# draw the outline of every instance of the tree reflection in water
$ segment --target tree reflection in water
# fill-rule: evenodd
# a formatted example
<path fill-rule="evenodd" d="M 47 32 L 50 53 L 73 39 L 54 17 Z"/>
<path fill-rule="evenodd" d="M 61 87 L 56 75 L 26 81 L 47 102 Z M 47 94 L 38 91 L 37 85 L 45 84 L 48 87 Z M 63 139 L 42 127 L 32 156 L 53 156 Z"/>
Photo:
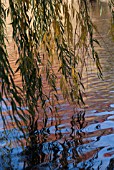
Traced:
<path fill-rule="evenodd" d="M 72 131 L 71 136 L 74 137 L 76 136 L 77 137 L 78 135 L 79 139 L 79 143 L 81 144 L 82 143 L 81 139 L 83 134 L 82 129 L 84 128 L 85 122 L 85 116 L 84 118 L 85 114 L 85 111 L 79 111 L 79 112 L 73 115 L 72 118 L 71 123 L 71 127 Z"/>
<path fill-rule="evenodd" d="M 109 147 L 98 146 L 97 144 L 101 141 L 103 136 L 105 136 L 106 130 L 101 131 L 101 127 L 99 130 L 98 125 L 98 123 L 96 127 L 95 125 L 96 133 L 99 133 L 98 134 L 95 139 L 92 142 L 92 138 L 86 140 L 87 134 L 85 131 L 87 121 L 85 118 L 85 111 L 79 111 L 72 116 L 70 122 L 71 122 L 70 131 L 71 132 L 64 135 L 62 130 L 60 130 L 60 124 L 56 124 L 53 136 L 56 138 L 52 138 L 52 142 L 51 143 L 50 137 L 52 132 L 50 127 L 46 122 L 41 130 L 34 132 L 37 137 L 37 141 L 35 141 L 31 136 L 31 147 L 26 147 L 25 152 L 21 151 L 15 152 L 15 148 L 11 150 L 12 149 L 5 148 L 1 150 L 5 152 L 2 155 L 0 164 L 1 163 L 2 164 L 4 168 L 8 169 L 9 167 L 13 170 L 18 164 L 19 166 L 18 170 L 29 170 L 27 169 L 36 170 L 64 170 L 71 169 L 75 168 L 80 170 L 83 169 L 97 169 L 103 166 L 104 164 L 103 160 L 99 158 L 99 155 L 102 154 L 107 158 L 108 155 L 109 159 L 107 166 L 108 169 L 113 169 L 113 159 L 110 159 L 110 156 L 113 152 L 113 148 Z M 88 129 L 87 132 L 89 132 Z"/>
<path fill-rule="evenodd" d="M 28 148 L 27 146 L 25 153 L 23 154 L 27 156 L 26 157 L 24 165 L 24 169 L 50 169 L 50 168 L 54 170 L 55 169 L 68 169 L 72 167 L 75 167 L 81 160 L 81 158 L 77 150 L 77 148 L 78 146 L 83 144 L 83 142 L 82 140 L 85 134 L 84 135 L 83 129 L 85 126 L 85 111 L 78 111 L 76 114 L 75 112 L 71 119 L 71 132 L 67 138 L 63 137 L 63 135 L 57 124 L 57 122 L 55 126 L 55 140 L 51 142 L 48 142 L 48 138 L 50 134 L 50 131 L 46 124 L 44 125 L 46 126 L 35 134 L 38 135 L 38 141 L 35 141 L 31 136 L 31 143 L 32 143 Z M 44 121 L 47 122 L 47 121 L 48 120 Z"/>

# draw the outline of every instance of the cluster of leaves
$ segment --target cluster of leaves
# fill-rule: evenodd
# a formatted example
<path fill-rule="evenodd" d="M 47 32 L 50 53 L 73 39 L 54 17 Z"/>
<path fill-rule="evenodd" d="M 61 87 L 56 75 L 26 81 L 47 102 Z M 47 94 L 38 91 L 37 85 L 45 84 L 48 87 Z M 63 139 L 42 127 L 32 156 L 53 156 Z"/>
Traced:
<path fill-rule="evenodd" d="M 7 41 L 6 28 L 6 11 L 5 6 L 1 1 L 0 6 L 0 111 L 5 127 L 6 125 L 7 118 L 6 120 L 5 117 L 3 113 L 2 104 L 4 104 L 8 111 L 8 102 L 10 102 L 13 111 L 11 112 L 9 111 L 8 113 L 13 123 L 14 120 L 18 126 L 19 121 L 18 123 L 16 116 L 15 115 L 15 111 L 17 112 L 19 117 L 21 117 L 21 115 L 18 111 L 17 106 L 16 108 L 16 103 L 17 95 L 18 95 L 16 86 L 13 79 L 14 74 L 9 62 L 8 54 L 7 49 L 6 43 L 8 40 Z"/>
<path fill-rule="evenodd" d="M 84 87 L 82 81 L 83 69 L 86 65 L 86 59 L 92 55 L 92 57 L 95 62 L 101 76 L 101 68 L 97 52 L 95 50 L 95 43 L 99 44 L 93 37 L 93 31 L 94 27 L 92 23 L 91 19 L 89 15 L 88 2 L 85 0 L 77 0 L 77 2 L 72 1 L 54 0 L 9 0 L 9 13 L 11 16 L 11 23 L 13 31 L 13 38 L 17 46 L 19 56 L 16 62 L 17 66 L 16 72 L 20 73 L 22 80 L 22 87 L 18 87 L 13 80 L 13 74 L 12 70 L 10 66 L 7 52 L 7 48 L 5 44 L 5 38 L 6 40 L 5 31 L 5 10 L 0 7 L 0 32 L 3 32 L 0 35 L 0 53 L 2 53 L 0 59 L 0 77 L 2 86 L 2 90 L 0 92 L 0 100 L 3 100 L 3 94 L 8 99 L 10 95 L 10 101 L 12 108 L 11 118 L 15 120 L 17 126 L 23 131 L 22 125 L 25 125 L 27 130 L 32 137 L 31 138 L 33 141 L 34 132 L 38 129 L 37 121 L 42 108 L 43 110 L 44 118 L 48 117 L 46 112 L 47 104 L 47 100 L 51 106 L 53 97 L 58 100 L 57 93 L 57 89 L 56 85 L 58 80 L 56 73 L 53 68 L 54 62 L 52 61 L 57 60 L 58 65 L 58 71 L 60 75 L 60 87 L 64 98 L 69 100 L 70 102 L 74 102 L 80 105 L 80 102 L 84 103 L 82 93 L 83 95 Z M 48 94 L 45 93 L 45 88 L 43 84 L 44 79 L 46 80 L 50 90 Z M 26 114 L 20 107 L 24 106 L 28 109 Z M 20 110 L 17 109 L 17 105 L 20 109 Z M 42 74 L 44 70 L 45 74 Z M 4 115 L 3 117 L 5 122 Z"/>

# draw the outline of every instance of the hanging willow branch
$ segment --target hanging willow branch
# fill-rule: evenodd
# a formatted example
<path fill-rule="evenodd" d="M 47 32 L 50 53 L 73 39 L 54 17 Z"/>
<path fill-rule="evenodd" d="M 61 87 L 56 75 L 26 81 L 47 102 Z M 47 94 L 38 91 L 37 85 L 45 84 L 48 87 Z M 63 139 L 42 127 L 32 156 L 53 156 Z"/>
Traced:
<path fill-rule="evenodd" d="M 27 126 L 26 131 L 31 135 L 33 140 L 33 133 L 38 129 L 37 121 L 39 117 L 39 113 L 43 110 L 44 121 L 47 116 L 47 108 L 49 105 L 53 105 L 52 99 L 54 96 L 58 101 L 57 90 L 56 84 L 59 79 L 60 87 L 64 98 L 71 102 L 73 102 L 77 104 L 84 103 L 83 98 L 84 87 L 82 83 L 83 68 L 85 67 L 86 63 L 86 58 L 92 56 L 95 62 L 100 74 L 101 74 L 101 68 L 97 52 L 95 51 L 94 44 L 99 42 L 93 38 L 93 30 L 94 28 L 91 19 L 89 15 L 88 5 L 86 0 L 78 0 L 77 2 L 71 1 L 71 2 L 59 0 L 14 0 L 9 0 L 9 12 L 11 16 L 11 23 L 13 31 L 13 35 L 12 36 L 17 46 L 19 56 L 17 62 L 16 60 L 17 68 L 16 73 L 19 72 L 21 77 L 22 83 L 22 87 L 18 87 L 13 80 L 13 73 L 11 68 L 9 64 L 9 60 L 7 52 L 7 48 L 5 44 L 5 20 L 6 18 L 5 11 L 3 8 L 3 4 L 1 5 L 0 18 L 0 29 L 2 33 L 0 36 L 0 53 L 2 53 L 0 59 L 0 77 L 2 85 L 2 89 L 0 93 L 0 100 L 3 100 L 3 95 L 10 99 L 9 101 L 12 107 L 13 113 L 10 114 L 12 119 L 14 119 L 17 125 L 17 127 L 23 130 L 23 125 Z M 45 79 L 49 88 L 49 93 L 45 93 L 45 88 L 43 83 Z M 53 69 L 55 59 L 58 67 L 58 73 Z M 27 109 L 26 113 L 20 108 L 24 105 Z M 58 79 L 57 73 L 61 77 Z M 4 117 L 1 111 L 1 113 L 4 121 Z M 17 105 L 20 109 L 18 112 Z"/>

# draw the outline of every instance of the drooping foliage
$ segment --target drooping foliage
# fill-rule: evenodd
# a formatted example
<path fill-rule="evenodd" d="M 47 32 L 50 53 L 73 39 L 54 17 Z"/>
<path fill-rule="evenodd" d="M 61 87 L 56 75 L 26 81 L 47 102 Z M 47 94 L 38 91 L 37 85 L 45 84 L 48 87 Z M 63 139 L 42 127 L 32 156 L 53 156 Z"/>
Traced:
<path fill-rule="evenodd" d="M 47 106 L 52 112 L 52 109 L 56 108 L 52 101 L 59 100 L 58 95 L 58 83 L 62 92 L 64 99 L 77 104 L 84 103 L 83 98 L 84 87 L 82 81 L 83 72 L 86 65 L 87 60 L 92 58 L 96 65 L 101 76 L 101 64 L 100 66 L 98 55 L 95 49 L 95 44 L 99 44 L 93 35 L 94 27 L 89 14 L 88 1 L 86 0 L 69 1 L 65 0 L 7 0 L 9 4 L 8 9 L 5 9 L 4 0 L 0 4 L 0 75 L 0 103 L 4 102 L 7 107 L 7 103 L 4 99 L 5 96 L 12 107 L 12 111 L 8 113 L 11 118 L 22 131 L 30 134 L 29 139 L 32 140 L 37 140 L 33 134 L 38 128 L 37 120 L 39 119 L 39 114 L 43 113 L 44 123 L 48 112 Z M 6 12 L 10 14 L 12 29 L 13 30 L 12 37 L 16 45 L 18 53 L 18 58 L 16 62 L 17 68 L 16 72 L 13 71 L 9 63 L 9 58 L 6 43 L 7 38 L 6 31 Z M 23 86 L 19 87 L 14 81 L 14 77 L 17 72 L 19 72 Z M 2 113 L 2 103 L 1 106 L 1 114 L 5 124 L 8 121 Z M 47 83 L 48 93 L 45 89 L 44 81 Z M 57 65 L 57 73 L 54 69 L 55 60 Z M 26 112 L 21 108 L 26 107 Z"/>

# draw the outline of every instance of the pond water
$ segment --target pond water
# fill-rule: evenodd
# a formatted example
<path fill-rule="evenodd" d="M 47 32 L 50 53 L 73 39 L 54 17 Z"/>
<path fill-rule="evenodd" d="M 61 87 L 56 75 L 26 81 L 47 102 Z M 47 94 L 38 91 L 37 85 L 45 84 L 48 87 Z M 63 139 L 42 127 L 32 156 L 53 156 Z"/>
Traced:
<path fill-rule="evenodd" d="M 23 153 L 22 147 L 18 146 L 17 138 L 24 142 L 22 133 L 15 129 L 11 129 L 6 131 L 6 133 L 3 132 L 3 126 L 0 118 L 0 170 L 20 170 L 24 169 L 39 170 L 65 170 L 69 169 L 74 170 L 81 170 L 85 169 L 89 170 L 103 170 L 107 169 L 112 170 L 114 169 L 114 63 L 113 65 L 114 59 L 114 38 L 111 32 L 114 26 L 111 23 L 111 15 L 107 3 L 102 1 L 102 7 L 100 10 L 100 5 L 96 3 L 92 3 L 91 12 L 93 22 L 97 25 L 98 29 L 98 33 L 95 33 L 95 37 L 100 41 L 101 47 L 97 48 L 102 66 L 103 70 L 103 80 L 99 79 L 96 74 L 96 68 L 93 66 L 92 70 L 88 70 L 88 76 L 83 80 L 86 87 L 85 110 L 79 110 L 81 109 L 73 110 L 72 106 L 62 100 L 59 109 L 59 116 L 55 117 L 50 116 L 47 121 L 47 126 L 35 133 L 40 135 L 40 141 L 37 147 L 33 150 Z M 12 49 L 13 49 L 14 44 L 11 39 L 9 48 L 10 60 L 14 68 L 17 55 Z M 16 81 L 20 84 L 19 76 L 17 74 Z M 8 30 L 8 36 L 11 36 L 10 31 L 11 33 L 10 27 Z M 5 107 L 1 108 L 5 111 L 6 109 Z M 8 110 L 12 109 L 9 105 Z"/>

